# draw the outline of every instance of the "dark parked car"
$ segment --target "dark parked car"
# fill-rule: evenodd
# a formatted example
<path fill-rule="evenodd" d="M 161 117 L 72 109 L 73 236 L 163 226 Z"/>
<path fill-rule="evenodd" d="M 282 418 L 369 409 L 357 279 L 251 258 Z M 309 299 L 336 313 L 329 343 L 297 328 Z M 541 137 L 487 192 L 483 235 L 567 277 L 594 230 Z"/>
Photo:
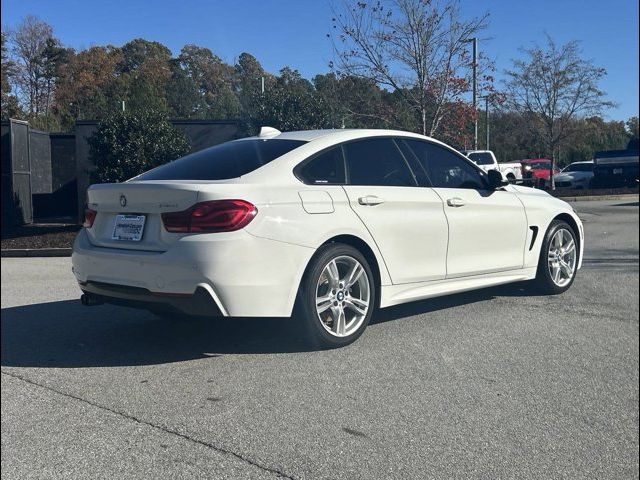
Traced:
<path fill-rule="evenodd" d="M 634 187 L 638 185 L 639 171 L 639 159 L 638 140 L 629 142 L 626 150 L 615 150 L 596 152 L 594 162 L 594 176 L 592 182 L 592 188 L 605 188 Z"/>

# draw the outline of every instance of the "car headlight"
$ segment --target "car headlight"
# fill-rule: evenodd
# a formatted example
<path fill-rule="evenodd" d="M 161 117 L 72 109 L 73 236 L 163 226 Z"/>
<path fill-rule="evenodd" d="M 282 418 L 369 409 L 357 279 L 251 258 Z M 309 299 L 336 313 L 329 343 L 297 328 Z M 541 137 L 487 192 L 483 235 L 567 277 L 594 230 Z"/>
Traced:
<path fill-rule="evenodd" d="M 528 165 L 524 167 L 524 168 L 525 171 L 529 171 L 533 168 L 532 167 Z"/>

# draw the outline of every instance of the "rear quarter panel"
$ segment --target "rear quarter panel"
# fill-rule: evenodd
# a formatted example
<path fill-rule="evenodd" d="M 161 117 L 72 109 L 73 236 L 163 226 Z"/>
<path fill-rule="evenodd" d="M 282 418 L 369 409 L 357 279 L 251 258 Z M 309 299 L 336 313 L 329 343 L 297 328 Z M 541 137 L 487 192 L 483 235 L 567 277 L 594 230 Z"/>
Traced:
<path fill-rule="evenodd" d="M 316 249 L 332 238 L 341 235 L 352 235 L 364 241 L 374 253 L 379 267 L 382 286 L 392 283 L 382 256 L 367 229 L 350 207 L 348 197 L 340 185 L 305 185 L 295 180 L 290 183 L 278 185 L 271 185 L 267 192 L 263 193 L 261 201 L 257 203 L 258 215 L 246 228 L 247 232 L 254 236 Z M 320 213 L 309 213 L 314 210 L 303 208 L 301 197 L 316 197 L 320 192 L 330 196 L 333 204 L 333 211 L 324 210 Z"/>

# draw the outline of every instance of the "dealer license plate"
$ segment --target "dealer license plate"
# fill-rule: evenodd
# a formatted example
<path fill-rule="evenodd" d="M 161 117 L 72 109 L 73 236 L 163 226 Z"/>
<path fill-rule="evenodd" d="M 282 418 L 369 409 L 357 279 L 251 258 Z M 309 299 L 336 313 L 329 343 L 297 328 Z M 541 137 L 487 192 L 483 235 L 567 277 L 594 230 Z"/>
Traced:
<path fill-rule="evenodd" d="M 117 215 L 112 235 L 112 240 L 135 241 L 140 241 L 142 238 L 146 217 L 145 215 L 124 215 L 120 214 Z"/>

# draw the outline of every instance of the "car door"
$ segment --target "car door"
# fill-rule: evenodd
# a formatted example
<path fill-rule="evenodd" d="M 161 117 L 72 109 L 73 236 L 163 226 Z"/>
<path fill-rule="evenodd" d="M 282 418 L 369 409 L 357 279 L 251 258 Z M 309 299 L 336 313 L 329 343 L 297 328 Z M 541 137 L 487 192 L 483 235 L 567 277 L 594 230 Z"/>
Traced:
<path fill-rule="evenodd" d="M 480 172 L 478 168 L 459 154 L 448 148 L 431 142 L 410 139 L 405 142 L 416 155 L 417 159 L 424 167 L 434 190 L 443 201 L 449 228 L 447 263 L 447 278 L 467 276 L 522 268 L 528 227 L 524 206 L 513 192 L 502 190 L 489 190 L 485 174 Z"/>
<path fill-rule="evenodd" d="M 393 283 L 398 284 L 444 279 L 446 274 L 446 257 L 448 229 L 441 198 L 432 190 L 418 185 L 416 178 L 395 141 L 387 137 L 376 137 L 344 143 L 343 147 L 347 168 L 347 183 L 344 188 L 352 208 L 372 235 L 383 257 Z"/>

